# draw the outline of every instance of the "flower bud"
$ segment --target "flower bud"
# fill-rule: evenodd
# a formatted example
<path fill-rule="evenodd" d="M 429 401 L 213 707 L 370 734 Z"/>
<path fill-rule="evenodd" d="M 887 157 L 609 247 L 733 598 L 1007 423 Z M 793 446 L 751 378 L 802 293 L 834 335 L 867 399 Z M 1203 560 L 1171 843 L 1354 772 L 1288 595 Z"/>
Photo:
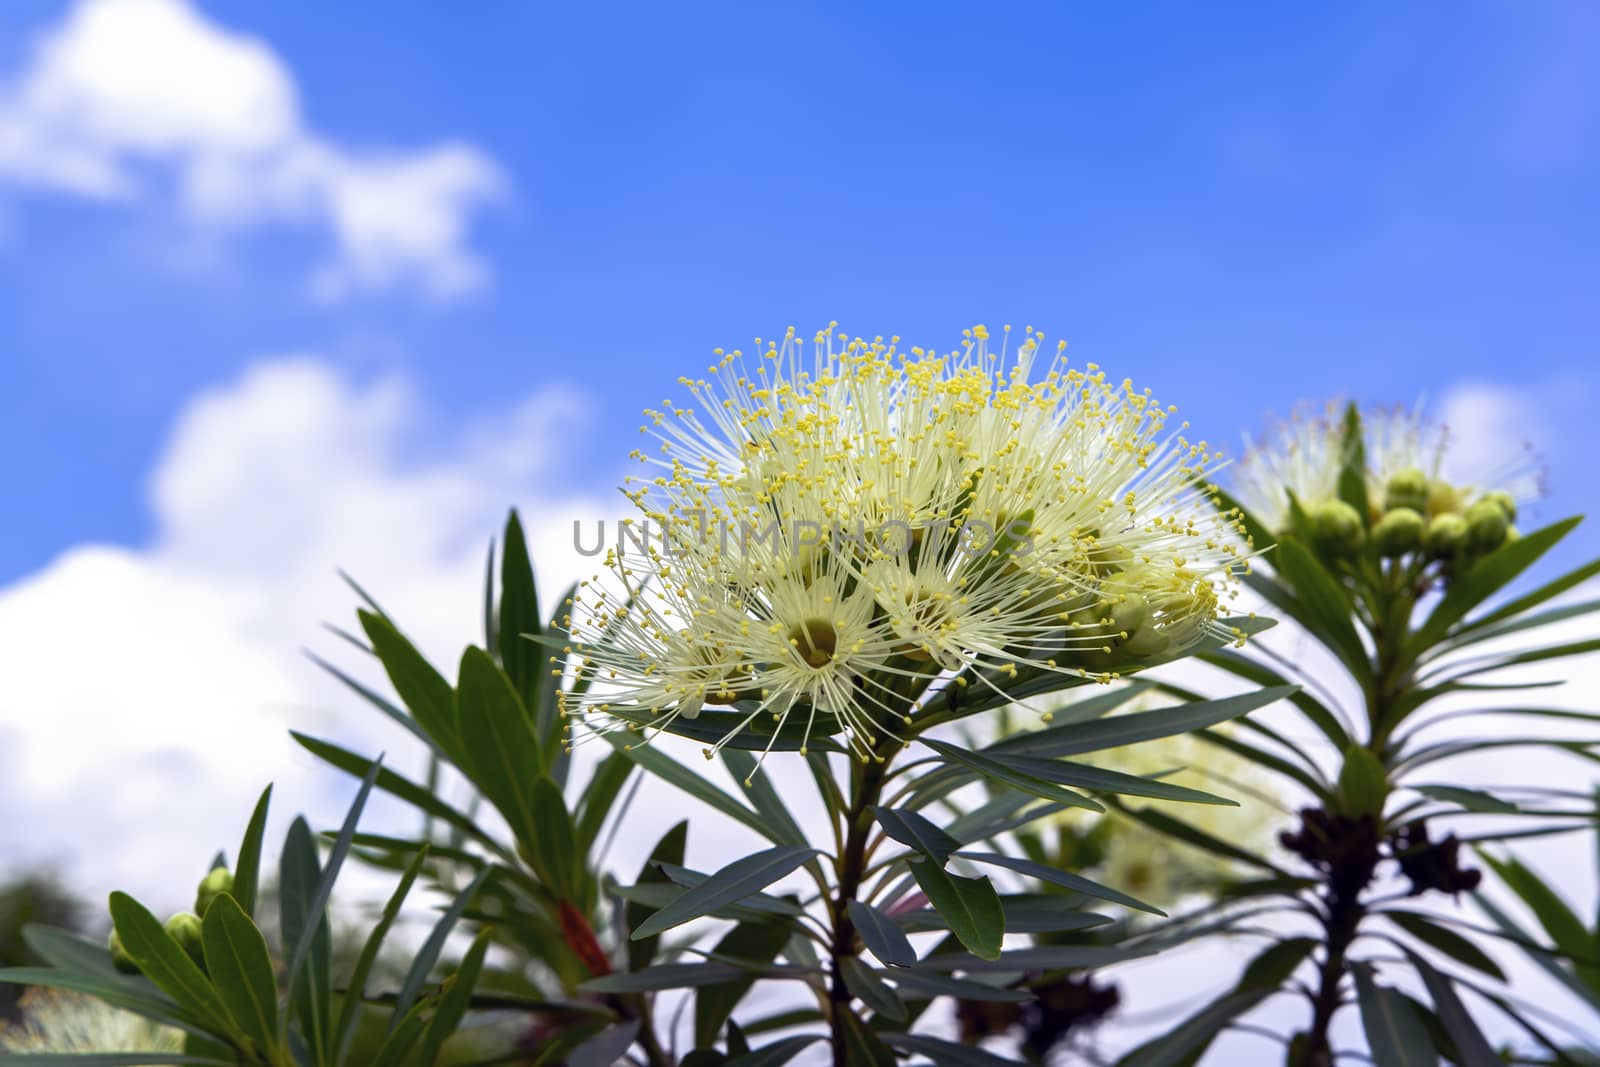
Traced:
<path fill-rule="evenodd" d="M 199 884 L 196 900 L 195 913 L 203 918 L 213 900 L 223 894 L 232 894 L 234 887 L 234 878 L 231 872 L 225 868 L 217 867 L 209 871 Z"/>
<path fill-rule="evenodd" d="M 1481 498 L 1481 502 L 1491 502 L 1497 505 L 1504 513 L 1508 523 L 1514 522 L 1517 517 L 1517 507 L 1514 499 L 1509 492 L 1502 490 L 1495 490 L 1487 493 Z"/>
<path fill-rule="evenodd" d="M 205 968 L 202 935 L 202 923 L 199 917 L 191 913 L 178 913 L 170 917 L 164 925 L 165 930 L 183 949 L 198 966 Z"/>
<path fill-rule="evenodd" d="M 1485 553 L 1492 551 L 1504 543 L 1509 523 L 1506 515 L 1498 503 L 1485 499 L 1474 504 L 1468 509 L 1465 520 L 1468 527 L 1468 541 L 1473 551 Z"/>
<path fill-rule="evenodd" d="M 1353 507 L 1341 500 L 1326 500 L 1314 507 L 1310 515 L 1313 535 L 1319 547 L 1334 557 L 1342 557 L 1354 554 L 1363 545 L 1365 530 L 1361 516 Z"/>
<path fill-rule="evenodd" d="M 1424 537 L 1424 545 L 1429 554 L 1435 558 L 1444 559 L 1454 557 L 1465 547 L 1468 533 L 1467 522 L 1461 516 L 1453 514 L 1444 514 L 1435 517 L 1429 522 Z"/>
<path fill-rule="evenodd" d="M 1430 517 L 1457 512 L 1461 506 L 1461 495 L 1455 487 L 1444 481 L 1435 479 L 1429 482 L 1426 512 Z"/>
<path fill-rule="evenodd" d="M 126 950 L 117 932 L 113 930 L 108 938 L 107 947 L 112 961 L 116 969 L 120 972 L 128 974 L 135 974 L 140 973 L 140 968 L 133 958 Z"/>
<path fill-rule="evenodd" d="M 1419 512 L 1409 507 L 1397 507 L 1385 514 L 1373 529 L 1373 540 L 1380 554 L 1389 558 L 1399 557 L 1418 548 L 1422 542 L 1426 524 Z"/>
<path fill-rule="evenodd" d="M 1402 508 L 1409 509 L 1420 514 L 1427 509 L 1430 492 L 1430 481 L 1420 468 L 1407 467 L 1395 473 L 1389 478 L 1385 488 L 1385 509 L 1389 511 Z"/>

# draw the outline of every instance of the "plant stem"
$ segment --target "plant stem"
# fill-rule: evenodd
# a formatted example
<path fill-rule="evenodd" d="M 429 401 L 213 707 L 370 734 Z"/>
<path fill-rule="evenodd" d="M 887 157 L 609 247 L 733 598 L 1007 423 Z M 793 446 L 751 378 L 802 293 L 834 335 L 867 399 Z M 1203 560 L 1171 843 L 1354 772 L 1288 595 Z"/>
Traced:
<path fill-rule="evenodd" d="M 833 933 L 830 947 L 830 1021 L 833 1056 L 836 1067 L 844 1067 L 848 1044 L 847 1018 L 852 998 L 843 975 L 843 963 L 856 954 L 856 930 L 849 914 L 848 905 L 855 900 L 861 885 L 866 863 L 866 848 L 872 825 L 871 808 L 878 803 L 887 773 L 888 758 L 875 755 L 870 761 L 860 766 L 853 782 L 851 803 L 846 815 L 846 839 L 838 863 L 838 890 L 833 905 Z"/>
<path fill-rule="evenodd" d="M 1343 1001 L 1343 981 L 1348 951 L 1357 936 L 1365 911 L 1358 894 L 1345 898 L 1330 887 L 1325 897 L 1325 956 L 1319 971 L 1318 988 L 1313 1000 L 1313 1019 L 1303 1047 L 1293 1061 L 1295 1067 L 1332 1067 L 1334 1062 L 1329 1035 L 1332 1022 Z"/>

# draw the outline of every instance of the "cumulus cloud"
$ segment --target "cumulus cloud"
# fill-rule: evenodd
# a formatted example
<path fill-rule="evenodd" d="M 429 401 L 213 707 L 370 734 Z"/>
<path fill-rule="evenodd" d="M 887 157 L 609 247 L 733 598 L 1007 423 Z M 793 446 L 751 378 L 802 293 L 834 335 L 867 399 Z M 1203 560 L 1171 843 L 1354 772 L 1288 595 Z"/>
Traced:
<path fill-rule="evenodd" d="M 183 0 L 83 0 L 37 39 L 22 70 L 0 84 L 0 178 L 97 201 L 134 202 L 170 195 L 189 222 L 219 231 L 281 223 L 321 229 L 332 239 L 334 254 L 313 276 L 315 292 L 325 298 L 406 285 L 440 299 L 463 295 L 486 284 L 489 269 L 468 246 L 468 224 L 476 210 L 506 195 L 507 181 L 492 160 L 468 143 L 446 143 L 400 152 L 357 151 L 319 136 L 305 121 L 293 73 L 267 44 L 212 23 Z"/>
<path fill-rule="evenodd" d="M 347 567 L 393 611 L 423 648 L 445 666 L 480 629 L 484 548 L 512 502 L 525 506 L 542 586 L 551 597 L 589 563 L 571 549 L 571 518 L 598 514 L 603 501 L 553 497 L 537 489 L 583 422 L 584 398 L 564 389 L 545 389 L 499 415 L 474 422 L 443 448 L 430 447 L 414 430 L 429 414 L 402 379 L 356 386 L 322 362 L 305 356 L 269 360 L 187 404 L 150 482 L 157 534 L 145 549 L 86 544 L 69 550 L 40 572 L 0 591 L 0 645 L 7 653 L 0 679 L 0 811 L 0 862 L 42 860 L 63 862 L 88 891 L 130 888 L 171 904 L 216 847 L 233 842 L 260 787 L 277 780 L 284 811 L 307 809 L 325 826 L 348 799 L 350 783 L 316 769 L 285 735 L 292 725 L 374 753 L 387 748 L 407 770 L 416 757 L 401 734 L 325 677 L 297 651 L 310 644 L 348 664 L 319 622 L 349 619 L 356 597 L 336 578 L 335 567 Z"/>

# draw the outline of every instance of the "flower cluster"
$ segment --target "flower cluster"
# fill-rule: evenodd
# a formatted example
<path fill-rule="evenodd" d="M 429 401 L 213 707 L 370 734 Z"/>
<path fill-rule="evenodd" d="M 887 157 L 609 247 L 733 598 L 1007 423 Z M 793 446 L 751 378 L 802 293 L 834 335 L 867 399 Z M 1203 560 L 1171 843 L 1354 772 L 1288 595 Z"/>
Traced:
<path fill-rule="evenodd" d="M 139 1016 L 116 1008 L 99 999 L 54 991 L 30 990 L 21 1001 L 22 1019 L 14 1025 L 0 1025 L 0 1052 L 15 1054 L 40 1053 L 171 1053 L 176 1056 L 182 1051 L 184 1034 L 176 1029 L 158 1026 Z"/>
<path fill-rule="evenodd" d="M 1414 557 L 1451 564 L 1491 551 L 1517 535 L 1514 525 L 1519 505 L 1538 495 L 1539 475 L 1527 460 L 1492 471 L 1465 472 L 1454 468 L 1449 431 L 1416 411 L 1384 410 L 1364 412 L 1361 418 L 1366 511 L 1364 515 L 1340 495 L 1339 480 L 1352 446 L 1337 402 L 1318 415 L 1301 413 L 1279 426 L 1270 438 L 1245 452 L 1235 480 L 1240 501 L 1276 533 L 1291 530 L 1297 505 L 1316 545 L 1332 558 L 1349 558 L 1369 546 L 1382 558 Z"/>
<path fill-rule="evenodd" d="M 577 682 L 563 699 L 563 713 L 600 731 L 622 724 L 652 733 L 717 705 L 740 713 L 724 742 L 762 719 L 805 723 L 806 738 L 825 720 L 844 731 L 858 757 L 875 758 L 880 737 L 899 738 L 933 681 L 947 674 L 997 689 L 1022 666 L 1106 679 L 1143 659 L 1178 653 L 1218 627 L 1229 576 L 1241 563 L 1238 535 L 1207 495 L 1205 476 L 1218 459 L 1203 442 L 1190 442 L 1150 393 L 1111 380 L 1096 366 L 1068 367 L 1062 345 L 1043 357 L 1044 337 L 1031 329 L 1013 351 L 975 326 L 958 351 L 902 350 L 896 340 L 848 338 L 829 327 L 808 348 L 790 332 L 752 354 L 719 351 L 709 379 L 682 380 L 696 404 L 646 412 L 659 450 L 634 454 L 658 470 L 624 487 L 639 510 L 630 538 L 606 554 L 606 575 L 581 583 L 571 614 Z"/>

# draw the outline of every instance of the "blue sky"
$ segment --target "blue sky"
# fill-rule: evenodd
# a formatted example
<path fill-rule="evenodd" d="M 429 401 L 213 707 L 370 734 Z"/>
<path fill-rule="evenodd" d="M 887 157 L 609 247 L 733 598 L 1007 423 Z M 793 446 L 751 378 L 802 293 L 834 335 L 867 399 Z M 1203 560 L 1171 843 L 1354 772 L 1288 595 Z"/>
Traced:
<path fill-rule="evenodd" d="M 153 164 L 140 201 L 108 204 L 25 183 L 0 181 L 0 470 L 16 510 L 0 532 L 0 580 L 21 576 L 81 540 L 137 543 L 150 533 L 145 481 L 184 402 L 268 353 L 312 350 L 360 380 L 398 370 L 417 382 L 441 431 L 515 393 L 559 380 L 599 396 L 595 441 L 563 469 L 574 482 L 613 477 L 641 407 L 658 400 L 715 345 L 836 318 L 848 328 L 947 343 L 970 321 L 1032 323 L 1177 404 L 1204 432 L 1231 445 L 1266 412 L 1337 392 L 1402 402 L 1469 380 L 1524 388 L 1580 411 L 1600 336 L 1594 294 L 1600 263 L 1600 75 L 1583 52 L 1600 26 L 1600 9 L 1584 3 L 1196 7 L 1192 5 L 949 5 L 621 6 L 600 15 L 585 5 L 208 3 L 200 9 L 216 27 L 262 40 L 294 77 L 304 118 L 330 140 L 379 150 L 457 140 L 474 146 L 504 174 L 504 194 L 471 214 L 467 242 L 491 276 L 477 292 L 443 301 L 389 288 L 330 302 L 309 298 L 305 281 L 327 241 L 311 227 L 265 226 L 213 238 L 160 195 L 172 177 Z M 0 84 L 16 84 L 36 36 L 63 22 L 67 6 L 27 1 L 0 6 Z M 1545 428 L 1562 511 L 1597 486 L 1574 444 Z"/>

